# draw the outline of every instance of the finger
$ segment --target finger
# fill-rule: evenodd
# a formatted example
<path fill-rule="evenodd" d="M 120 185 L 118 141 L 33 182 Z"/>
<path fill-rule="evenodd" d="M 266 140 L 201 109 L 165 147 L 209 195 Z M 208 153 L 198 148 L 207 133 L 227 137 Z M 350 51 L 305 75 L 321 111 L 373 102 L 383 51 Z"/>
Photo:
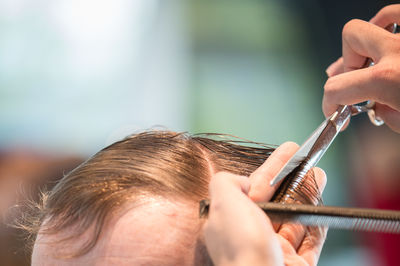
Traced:
<path fill-rule="evenodd" d="M 352 20 L 345 25 L 343 32 L 343 71 L 346 72 L 352 70 L 356 70 L 363 66 L 366 57 L 370 57 L 377 63 L 385 51 L 390 49 L 385 49 L 384 44 L 393 43 L 382 40 L 393 38 L 393 34 L 389 33 L 385 30 L 369 23 L 359 20 Z M 325 116 L 331 115 L 337 108 L 339 104 L 345 104 L 346 101 L 354 104 L 369 98 L 362 97 L 366 95 L 366 91 L 360 92 L 359 90 L 365 88 L 363 83 L 354 86 L 355 83 L 363 82 L 371 85 L 372 78 L 374 77 L 370 71 L 363 71 L 356 74 L 357 79 L 353 79 L 353 75 L 332 75 L 325 85 L 325 90 L 323 104 L 323 109 Z M 347 92 L 349 86 L 353 91 Z M 341 98 L 344 100 L 340 101 L 336 98 Z M 347 87 L 343 86 L 347 83 Z"/>
<path fill-rule="evenodd" d="M 299 260 L 299 256 L 296 251 L 291 245 L 292 244 L 288 243 L 286 239 L 279 235 L 277 235 L 279 241 L 284 255 L 284 265 L 309 265 L 305 263 L 307 262 L 301 259 L 301 257 Z"/>
<path fill-rule="evenodd" d="M 300 224 L 282 224 L 280 228 L 279 229 L 278 234 L 283 238 L 287 240 L 294 249 L 295 250 L 297 250 L 304 238 L 306 231 L 306 227 Z"/>
<path fill-rule="evenodd" d="M 268 201 L 270 200 L 279 184 L 272 187 L 270 186 L 270 182 L 276 175 L 290 158 L 295 154 L 299 147 L 296 143 L 292 142 L 286 142 L 277 148 L 261 166 L 255 171 L 249 177 L 251 185 L 249 193 L 249 197 L 254 201 L 258 202 L 263 201 Z"/>
<path fill-rule="evenodd" d="M 297 250 L 304 240 L 307 231 L 307 227 L 297 224 L 286 223 L 281 225 L 279 229 L 278 234 L 284 238 L 292 245 L 295 250 Z M 325 187 L 326 183 L 326 174 L 322 169 L 318 168 L 312 168 L 313 174 L 305 176 L 307 178 L 314 178 L 318 193 L 321 194 Z M 315 197 L 320 197 L 320 195 L 311 195 Z"/>
<path fill-rule="evenodd" d="M 247 177 L 240 176 L 225 172 L 220 172 L 212 176 L 209 187 L 210 199 L 210 207 L 208 219 L 205 224 L 206 238 L 212 238 L 214 231 L 223 230 L 223 226 L 230 226 L 230 219 L 239 215 L 248 215 L 251 211 L 248 205 L 250 204 L 254 204 L 245 194 L 248 190 L 250 186 L 250 183 Z M 240 210 L 240 213 L 237 211 Z"/>
<path fill-rule="evenodd" d="M 390 44 L 394 35 L 383 29 L 370 23 L 361 20 L 353 19 L 344 25 L 342 36 L 343 54 L 344 72 L 359 69 L 364 65 L 366 58 L 371 58 L 377 64 L 387 50 L 388 40 Z"/>
<path fill-rule="evenodd" d="M 317 265 L 318 260 L 327 234 L 328 228 L 324 227 L 309 227 L 309 229 L 308 233 L 305 237 L 301 245 L 298 249 L 297 254 L 303 258 L 307 263 L 307 265 Z"/>
<path fill-rule="evenodd" d="M 250 183 L 247 177 L 235 175 L 231 173 L 225 172 L 220 172 L 212 176 L 209 186 L 210 202 L 209 218 L 208 221 L 218 221 L 218 219 L 223 220 L 227 217 L 234 217 L 237 213 L 237 208 L 244 209 L 248 210 L 247 206 L 248 202 L 252 203 L 248 198 L 246 194 L 250 187 Z"/>
<path fill-rule="evenodd" d="M 386 105 L 378 103 L 376 103 L 375 110 L 376 116 L 377 116 L 383 120 L 392 130 L 398 133 L 400 133 L 400 112 Z"/>
<path fill-rule="evenodd" d="M 238 215 L 243 216 L 241 212 L 245 212 L 245 216 L 249 210 L 246 205 L 246 200 L 252 203 L 245 195 L 242 191 L 248 191 L 249 186 L 249 182 L 247 178 L 224 172 L 220 172 L 212 176 L 209 186 L 210 196 L 211 201 L 208 218 L 204 225 L 204 236 L 208 252 L 214 262 L 219 262 L 225 255 L 229 249 L 226 244 L 233 241 L 235 235 L 231 233 L 236 229 L 236 225 L 232 223 L 232 219 L 237 221 Z"/>
<path fill-rule="evenodd" d="M 394 79 L 398 79 L 398 75 L 390 64 L 386 64 L 383 61 L 381 64 L 371 67 L 357 70 L 341 74 L 328 79 L 324 87 L 323 107 L 323 111 L 326 116 L 330 115 L 337 109 L 338 105 L 345 105 L 354 104 L 368 100 L 373 100 L 380 103 L 384 103 L 396 110 L 400 110 L 400 91 L 397 87 L 399 81 Z"/>
<path fill-rule="evenodd" d="M 344 131 L 349 125 L 351 121 L 352 120 L 348 119 L 343 126 L 340 131 Z"/>
<path fill-rule="evenodd" d="M 326 238 L 327 228 L 323 227 L 307 227 L 308 232 L 305 233 L 305 236 L 302 241 L 298 248 L 298 253 L 302 258 L 308 262 L 308 265 L 317 265 L 318 260 L 322 249 L 323 244 Z M 319 168 L 314 168 L 314 172 L 316 180 L 317 185 L 319 189 L 320 193 L 322 193 L 326 185 L 326 181 L 327 181 L 325 172 Z"/>
<path fill-rule="evenodd" d="M 343 57 L 341 57 L 333 63 L 326 69 L 326 72 L 329 78 L 330 77 L 340 74 L 344 72 Z"/>
<path fill-rule="evenodd" d="M 219 199 L 223 197 L 224 200 L 231 198 L 235 198 L 235 195 L 239 192 L 246 194 L 249 192 L 250 187 L 250 183 L 247 177 L 235 175 L 231 173 L 225 172 L 217 172 L 211 179 L 209 185 L 210 199 Z"/>
<path fill-rule="evenodd" d="M 395 5 L 390 5 L 383 8 L 370 20 L 370 22 L 383 28 L 392 23 L 395 23 L 400 24 L 400 4 L 393 4 Z"/>
<path fill-rule="evenodd" d="M 223 261 L 227 264 L 234 259 L 247 255 L 257 254 L 257 257 L 265 258 L 275 264 L 281 260 L 282 255 L 279 249 L 279 245 L 269 219 L 261 209 L 242 192 L 247 191 L 250 185 L 247 177 L 238 176 L 227 172 L 222 172 L 213 176 L 210 182 L 210 187 L 211 203 L 208 218 L 204 225 L 204 236 L 207 249 L 214 263 L 219 266 Z"/>
<path fill-rule="evenodd" d="M 313 170 L 316 183 L 318 187 L 319 192 L 321 195 L 323 191 L 326 186 L 327 180 L 326 174 L 324 170 L 318 167 L 315 167 L 311 170 Z"/>

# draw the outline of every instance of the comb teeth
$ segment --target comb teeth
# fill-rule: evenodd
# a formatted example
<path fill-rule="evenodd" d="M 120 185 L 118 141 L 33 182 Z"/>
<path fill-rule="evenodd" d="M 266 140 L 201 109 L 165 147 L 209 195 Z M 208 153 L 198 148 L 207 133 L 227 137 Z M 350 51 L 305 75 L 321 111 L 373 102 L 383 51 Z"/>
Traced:
<path fill-rule="evenodd" d="M 336 207 L 324 206 L 299 205 L 295 204 L 280 204 L 262 203 L 258 205 L 268 214 L 272 220 L 288 222 L 293 222 L 311 226 L 328 226 L 332 228 L 353 230 L 362 231 L 367 231 L 391 233 L 400 233 L 400 211 L 394 211 L 370 209 Z"/>
<path fill-rule="evenodd" d="M 278 214 L 272 215 L 269 213 L 269 217 L 274 221 L 282 221 L 286 222 L 299 223 L 304 225 L 313 226 L 327 226 L 331 228 L 340 229 L 359 231 L 381 232 L 388 233 L 400 233 L 400 220 L 391 220 L 368 218 L 354 218 L 322 215 L 292 215 Z"/>
<path fill-rule="evenodd" d="M 256 204 L 265 211 L 265 212 L 273 222 L 277 222 L 298 223 L 309 226 L 327 226 L 331 228 L 361 231 L 379 232 L 400 234 L 400 211 L 379 210 L 375 209 L 349 208 L 342 207 L 320 206 L 293 204 L 288 204 L 265 202 Z M 200 217 L 205 217 L 208 215 L 209 207 L 209 200 L 204 200 L 200 202 Z"/>
<path fill-rule="evenodd" d="M 304 205 L 284 204 L 273 205 L 270 203 L 264 203 L 259 205 L 268 215 L 273 220 L 288 222 L 300 223 L 304 225 L 313 226 L 328 226 L 331 228 L 352 230 L 361 231 L 381 232 L 390 233 L 400 233 L 400 212 L 398 211 L 379 210 L 369 209 L 317 206 Z"/>

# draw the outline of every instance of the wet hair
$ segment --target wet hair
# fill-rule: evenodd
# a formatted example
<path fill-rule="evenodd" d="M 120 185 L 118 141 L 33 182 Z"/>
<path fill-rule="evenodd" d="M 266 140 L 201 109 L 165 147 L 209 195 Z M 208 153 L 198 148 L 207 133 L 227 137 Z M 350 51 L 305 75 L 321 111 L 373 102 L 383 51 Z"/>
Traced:
<path fill-rule="evenodd" d="M 78 167 L 62 178 L 52 190 L 44 193 L 41 201 L 33 213 L 24 222 L 24 227 L 30 234 L 31 247 L 39 231 L 42 235 L 54 234 L 67 229 L 73 228 L 68 236 L 60 241 L 72 239 L 93 228 L 90 239 L 75 253 L 70 256 L 75 257 L 86 254 L 96 245 L 107 217 L 126 202 L 136 202 L 147 195 L 169 198 L 179 198 L 195 202 L 208 198 L 208 184 L 212 174 L 221 171 L 225 171 L 240 175 L 248 176 L 260 166 L 274 150 L 272 146 L 232 138 L 226 135 L 212 134 L 191 135 L 186 133 L 179 133 L 167 131 L 148 131 L 132 135 L 103 149 Z M 306 198 L 319 195 L 315 181 L 311 183 L 311 195 Z"/>

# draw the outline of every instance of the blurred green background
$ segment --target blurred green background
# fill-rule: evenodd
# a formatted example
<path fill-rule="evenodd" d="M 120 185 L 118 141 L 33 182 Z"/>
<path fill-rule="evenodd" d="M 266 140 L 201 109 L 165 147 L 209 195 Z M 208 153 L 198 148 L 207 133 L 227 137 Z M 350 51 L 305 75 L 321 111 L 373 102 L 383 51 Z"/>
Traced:
<path fill-rule="evenodd" d="M 131 1 L 57 0 L 53 1 L 3 0 L 0 5 L 0 148 L 5 155 L 17 149 L 24 154 L 44 154 L 48 157 L 61 156 L 85 158 L 103 147 L 136 131 L 160 126 L 177 131 L 227 133 L 259 142 L 278 145 L 289 140 L 302 143 L 324 118 L 321 109 L 323 86 L 326 80 L 325 68 L 341 55 L 341 28 L 351 18 L 369 19 L 389 1 L 351 1 L 235 0 L 170 1 L 154 0 Z M 327 172 L 328 182 L 324 198 L 327 205 L 354 205 L 347 183 L 349 172 L 349 144 L 361 122 L 356 121 L 354 127 L 343 132 L 319 165 Z M 376 259 L 355 233 L 334 231 L 329 234 L 319 265 L 373 265 Z M 357 120 L 368 120 L 364 117 Z"/>

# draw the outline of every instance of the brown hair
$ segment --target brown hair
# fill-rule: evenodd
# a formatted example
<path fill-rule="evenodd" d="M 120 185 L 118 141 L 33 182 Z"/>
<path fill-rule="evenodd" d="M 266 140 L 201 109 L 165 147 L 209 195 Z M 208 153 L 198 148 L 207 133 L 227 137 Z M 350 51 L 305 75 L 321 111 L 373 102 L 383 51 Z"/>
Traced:
<path fill-rule="evenodd" d="M 275 148 L 263 144 L 236 139 L 232 140 L 231 136 L 215 134 L 190 135 L 186 133 L 178 133 L 166 131 L 149 131 L 130 136 L 105 148 L 62 178 L 52 190 L 43 194 L 41 202 L 37 205 L 33 212 L 22 221 L 22 226 L 29 234 L 30 249 L 40 229 L 40 234 L 54 234 L 65 229 L 73 228 L 72 233 L 58 241 L 65 241 L 76 237 L 91 229 L 91 238 L 76 252 L 72 252 L 71 257 L 75 257 L 86 254 L 96 245 L 105 222 L 110 213 L 126 202 L 140 202 L 140 197 L 148 195 L 184 199 L 197 202 L 208 197 L 208 183 L 212 174 L 219 171 L 225 171 L 240 175 L 248 176 L 260 166 L 269 156 Z M 302 185 L 307 189 L 292 189 L 291 181 L 287 181 L 284 189 L 280 188 L 272 200 L 277 200 L 278 194 L 289 194 L 293 200 L 302 203 L 312 203 L 319 200 L 318 188 L 313 178 L 305 178 L 312 181 Z"/>
<path fill-rule="evenodd" d="M 130 136 L 103 149 L 60 180 L 52 190 L 43 194 L 42 200 L 31 217 L 27 217 L 25 227 L 30 233 L 30 241 L 32 245 L 40 228 L 40 234 L 53 234 L 73 226 L 72 234 L 60 241 L 71 239 L 84 233 L 90 228 L 94 228 L 91 239 L 76 253 L 70 255 L 73 257 L 83 255 L 91 250 L 95 246 L 107 217 L 114 210 L 127 201 L 138 201 L 141 196 L 150 194 L 165 197 L 178 197 L 197 202 L 208 197 L 208 185 L 212 172 L 225 171 L 240 175 L 248 176 L 265 161 L 274 149 L 262 144 L 238 140 L 228 140 L 226 135 L 210 134 L 196 135 L 192 136 L 186 133 L 179 133 L 164 131 L 149 131 Z"/>

